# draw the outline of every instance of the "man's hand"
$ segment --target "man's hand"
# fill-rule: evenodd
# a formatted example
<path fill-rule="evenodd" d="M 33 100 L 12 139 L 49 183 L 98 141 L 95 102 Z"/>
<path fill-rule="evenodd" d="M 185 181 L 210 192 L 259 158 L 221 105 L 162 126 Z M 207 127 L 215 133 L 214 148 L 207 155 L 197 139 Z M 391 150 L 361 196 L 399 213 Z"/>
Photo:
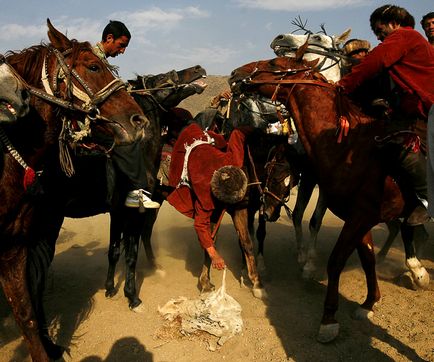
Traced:
<path fill-rule="evenodd" d="M 211 259 L 212 263 L 212 267 L 219 270 L 223 270 L 226 266 L 224 259 L 221 257 L 217 251 L 214 246 L 210 246 L 212 247 L 206 248 L 206 250 Z"/>

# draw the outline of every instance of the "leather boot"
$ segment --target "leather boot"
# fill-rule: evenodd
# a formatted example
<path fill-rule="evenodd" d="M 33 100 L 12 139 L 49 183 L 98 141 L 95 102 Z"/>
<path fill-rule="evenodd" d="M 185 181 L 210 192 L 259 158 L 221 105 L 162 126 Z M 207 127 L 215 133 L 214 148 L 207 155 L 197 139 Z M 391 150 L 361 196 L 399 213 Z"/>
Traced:
<path fill-rule="evenodd" d="M 417 205 L 406 221 L 407 224 L 413 226 L 420 225 L 430 221 L 430 218 L 426 207 L 428 198 L 427 195 L 426 166 L 426 159 L 420 151 L 416 152 L 409 151 L 400 164 L 405 173 L 417 197 L 420 201 L 420 205 Z"/>

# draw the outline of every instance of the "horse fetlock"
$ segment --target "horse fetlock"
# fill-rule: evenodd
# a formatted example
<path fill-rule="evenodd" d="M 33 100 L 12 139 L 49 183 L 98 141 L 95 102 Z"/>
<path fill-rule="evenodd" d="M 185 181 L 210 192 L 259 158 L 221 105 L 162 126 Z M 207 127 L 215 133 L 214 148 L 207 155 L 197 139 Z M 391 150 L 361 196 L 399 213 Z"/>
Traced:
<path fill-rule="evenodd" d="M 321 343 L 328 343 L 333 341 L 338 336 L 339 332 L 339 323 L 333 323 L 331 324 L 321 324 L 320 327 L 317 337 L 317 341 Z"/>
<path fill-rule="evenodd" d="M 312 279 L 314 274 L 316 271 L 316 267 L 314 263 L 310 260 L 308 260 L 304 266 L 303 269 L 302 274 L 302 278 L 305 279 Z"/>
<path fill-rule="evenodd" d="M 300 249 L 298 250 L 297 261 L 300 266 L 304 266 L 307 261 L 307 253 L 304 249 Z"/>
<path fill-rule="evenodd" d="M 263 256 L 262 255 L 258 255 L 256 259 L 257 263 L 257 267 L 258 273 L 262 275 L 262 274 L 266 274 L 266 268 Z"/>
<path fill-rule="evenodd" d="M 413 258 L 408 258 L 406 261 L 406 266 L 411 270 L 418 268 L 420 268 L 422 266 L 420 262 L 416 257 L 411 257 Z"/>

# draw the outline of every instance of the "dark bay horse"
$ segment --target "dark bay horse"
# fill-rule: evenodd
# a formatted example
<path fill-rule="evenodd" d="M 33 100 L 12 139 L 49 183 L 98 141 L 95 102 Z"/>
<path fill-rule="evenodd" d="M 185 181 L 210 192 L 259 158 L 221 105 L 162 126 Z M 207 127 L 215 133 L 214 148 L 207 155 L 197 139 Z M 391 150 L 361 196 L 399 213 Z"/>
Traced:
<path fill-rule="evenodd" d="M 47 19 L 49 44 L 43 44 L 7 54 L 7 61 L 25 82 L 32 96 L 30 102 L 31 107 L 29 115 L 14 122 L 2 125 L 6 135 L 2 140 L 12 151 L 3 154 L 1 166 L 0 190 L 0 280 L 6 297 L 11 306 L 15 319 L 22 332 L 32 359 L 36 361 L 46 361 L 60 358 L 64 349 L 54 344 L 48 334 L 42 300 L 45 277 L 54 254 L 53 235 L 59 232 L 53 227 L 58 219 L 62 193 L 53 195 L 48 188 L 41 191 L 39 184 L 55 184 L 57 180 L 50 180 L 50 173 L 44 172 L 50 168 L 62 169 L 66 172 L 72 171 L 68 156 L 73 145 L 95 131 L 107 135 L 115 144 L 129 144 L 142 139 L 144 125 L 147 121 L 138 105 L 126 91 L 124 83 L 114 77 L 110 70 L 93 52 L 90 43 L 70 40 L 51 25 Z"/>
<path fill-rule="evenodd" d="M 20 77 L 12 67 L 8 65 L 4 56 L 0 54 L 0 125 L 4 122 L 13 122 L 27 114 L 29 110 L 29 94 L 26 89 L 24 82 L 20 78 Z"/>
<path fill-rule="evenodd" d="M 161 159 L 162 145 L 161 137 L 163 130 L 170 126 L 168 116 L 168 110 L 176 106 L 184 99 L 197 93 L 201 93 L 206 85 L 200 80 L 206 76 L 206 71 L 198 65 L 178 71 L 173 71 L 163 74 L 147 76 L 145 80 L 141 75 L 135 80 L 130 80 L 129 83 L 132 87 L 131 91 L 134 98 L 140 106 L 145 114 L 151 121 L 151 127 L 143 144 L 146 157 L 148 177 L 148 183 L 154 190 L 154 199 L 161 203 L 164 199 L 163 192 L 163 186 L 156 184 L 156 178 Z M 121 205 L 121 207 L 111 207 L 110 212 L 111 219 L 110 230 L 110 243 L 108 256 L 109 264 L 105 285 L 107 298 L 115 295 L 117 291 L 114 286 L 114 277 L 116 266 L 120 256 L 120 244 L 122 239 L 125 247 L 125 257 L 127 266 L 124 293 L 128 299 L 130 309 L 140 312 L 141 301 L 137 294 L 135 283 L 135 268 L 138 255 L 138 248 L 141 237 L 147 257 L 152 267 L 157 268 L 150 241 L 150 237 L 159 209 L 148 209 L 143 213 L 137 213 L 137 210 L 129 210 Z"/>
<path fill-rule="evenodd" d="M 316 62 L 302 62 L 303 48 L 295 58 L 283 57 L 250 63 L 234 70 L 231 75 L 230 81 L 234 93 L 251 92 L 279 100 L 287 106 L 295 123 L 300 139 L 318 177 L 318 183 L 326 195 L 328 208 L 336 215 L 344 221 L 344 225 L 329 259 L 327 268 L 328 282 L 323 314 L 317 340 L 324 343 L 334 340 L 339 335 L 339 325 L 335 318 L 335 314 L 338 308 L 339 290 L 339 278 L 349 256 L 357 249 L 366 277 L 368 291 L 366 299 L 360 306 L 355 315 L 359 318 L 372 316 L 374 305 L 381 299 L 375 269 L 375 257 L 372 238 L 370 230 L 381 221 L 390 220 L 403 214 L 408 216 L 412 208 L 406 205 L 398 187 L 387 175 L 387 164 L 379 151 L 374 137 L 383 133 L 382 124 L 364 114 L 332 85 L 328 83 L 315 69 Z M 416 282 L 423 288 L 429 284 L 429 275 L 415 256 L 411 235 L 414 228 L 406 227 L 406 232 L 410 237 L 405 239 L 407 265 L 410 269 Z M 340 124 L 341 116 L 349 122 L 349 132 L 338 142 L 337 133 L 341 133 Z"/>
<path fill-rule="evenodd" d="M 124 294 L 127 298 L 129 307 L 132 311 L 140 312 L 141 301 L 137 294 L 135 273 L 140 237 L 141 233 L 147 233 L 148 225 L 154 222 L 158 210 L 147 209 L 140 212 L 135 208 L 130 208 L 123 206 L 126 195 L 125 180 L 122 174 L 111 161 L 109 153 L 98 150 L 86 150 L 78 152 L 74 160 L 76 171 L 74 177 L 67 177 L 56 171 L 56 185 L 51 185 L 50 190 L 54 193 L 58 193 L 63 189 L 63 206 L 52 225 L 52 244 L 57 239 L 64 217 L 81 218 L 108 212 L 110 213 L 110 238 L 108 256 L 108 269 L 105 284 L 107 298 L 113 297 L 117 292 L 114 280 L 117 263 L 121 255 L 121 245 L 125 246 L 126 278 L 124 286 Z M 155 182 L 161 154 L 161 133 L 167 125 L 165 116 L 169 109 L 175 106 L 184 99 L 194 94 L 202 92 L 206 85 L 201 79 L 206 76 L 206 71 L 200 66 L 194 66 L 180 71 L 173 70 L 162 74 L 139 76 L 133 80 L 128 81 L 128 90 L 149 121 L 144 128 L 145 136 L 141 141 L 149 186 L 150 190 L 158 190 L 159 186 Z M 155 260 L 151 248 L 144 239 L 145 250 L 151 263 L 155 268 Z"/>

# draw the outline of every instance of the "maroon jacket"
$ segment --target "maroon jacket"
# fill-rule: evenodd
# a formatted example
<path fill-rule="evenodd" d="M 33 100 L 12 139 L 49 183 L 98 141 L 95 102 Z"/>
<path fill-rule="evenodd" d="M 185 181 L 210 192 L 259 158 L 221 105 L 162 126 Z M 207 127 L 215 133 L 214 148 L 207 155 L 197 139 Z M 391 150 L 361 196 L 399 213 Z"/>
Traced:
<path fill-rule="evenodd" d="M 237 129 L 233 130 L 227 143 L 222 136 L 212 132 L 207 133 L 216 140 L 216 145 L 207 144 L 203 144 L 196 147 L 191 151 L 188 161 L 188 175 L 191 188 L 185 185 L 177 186 L 180 180 L 183 167 L 184 159 L 186 152 L 185 145 L 191 145 L 194 141 L 199 139 L 206 140 L 203 130 L 197 124 L 193 123 L 184 129 L 181 133 L 175 144 L 172 154 L 169 177 L 169 185 L 176 188 L 167 198 L 167 201 L 180 212 L 189 217 L 194 218 L 194 226 L 201 246 L 205 249 L 213 245 L 213 240 L 211 236 L 211 229 L 210 218 L 215 207 L 210 185 L 212 176 L 215 170 L 227 165 L 242 166 L 244 159 L 244 150 L 245 134 Z M 220 149 L 227 148 L 223 151 Z"/>
<path fill-rule="evenodd" d="M 401 96 L 399 107 L 405 114 L 416 115 L 425 119 L 432 104 L 434 104 L 434 49 L 420 33 L 409 27 L 402 27 L 392 32 L 377 46 L 366 56 L 360 64 L 353 67 L 352 72 L 341 79 L 338 84 L 344 87 L 345 93 L 351 93 L 365 81 L 371 79 L 383 71 L 387 71 L 394 83 L 399 89 Z"/>

